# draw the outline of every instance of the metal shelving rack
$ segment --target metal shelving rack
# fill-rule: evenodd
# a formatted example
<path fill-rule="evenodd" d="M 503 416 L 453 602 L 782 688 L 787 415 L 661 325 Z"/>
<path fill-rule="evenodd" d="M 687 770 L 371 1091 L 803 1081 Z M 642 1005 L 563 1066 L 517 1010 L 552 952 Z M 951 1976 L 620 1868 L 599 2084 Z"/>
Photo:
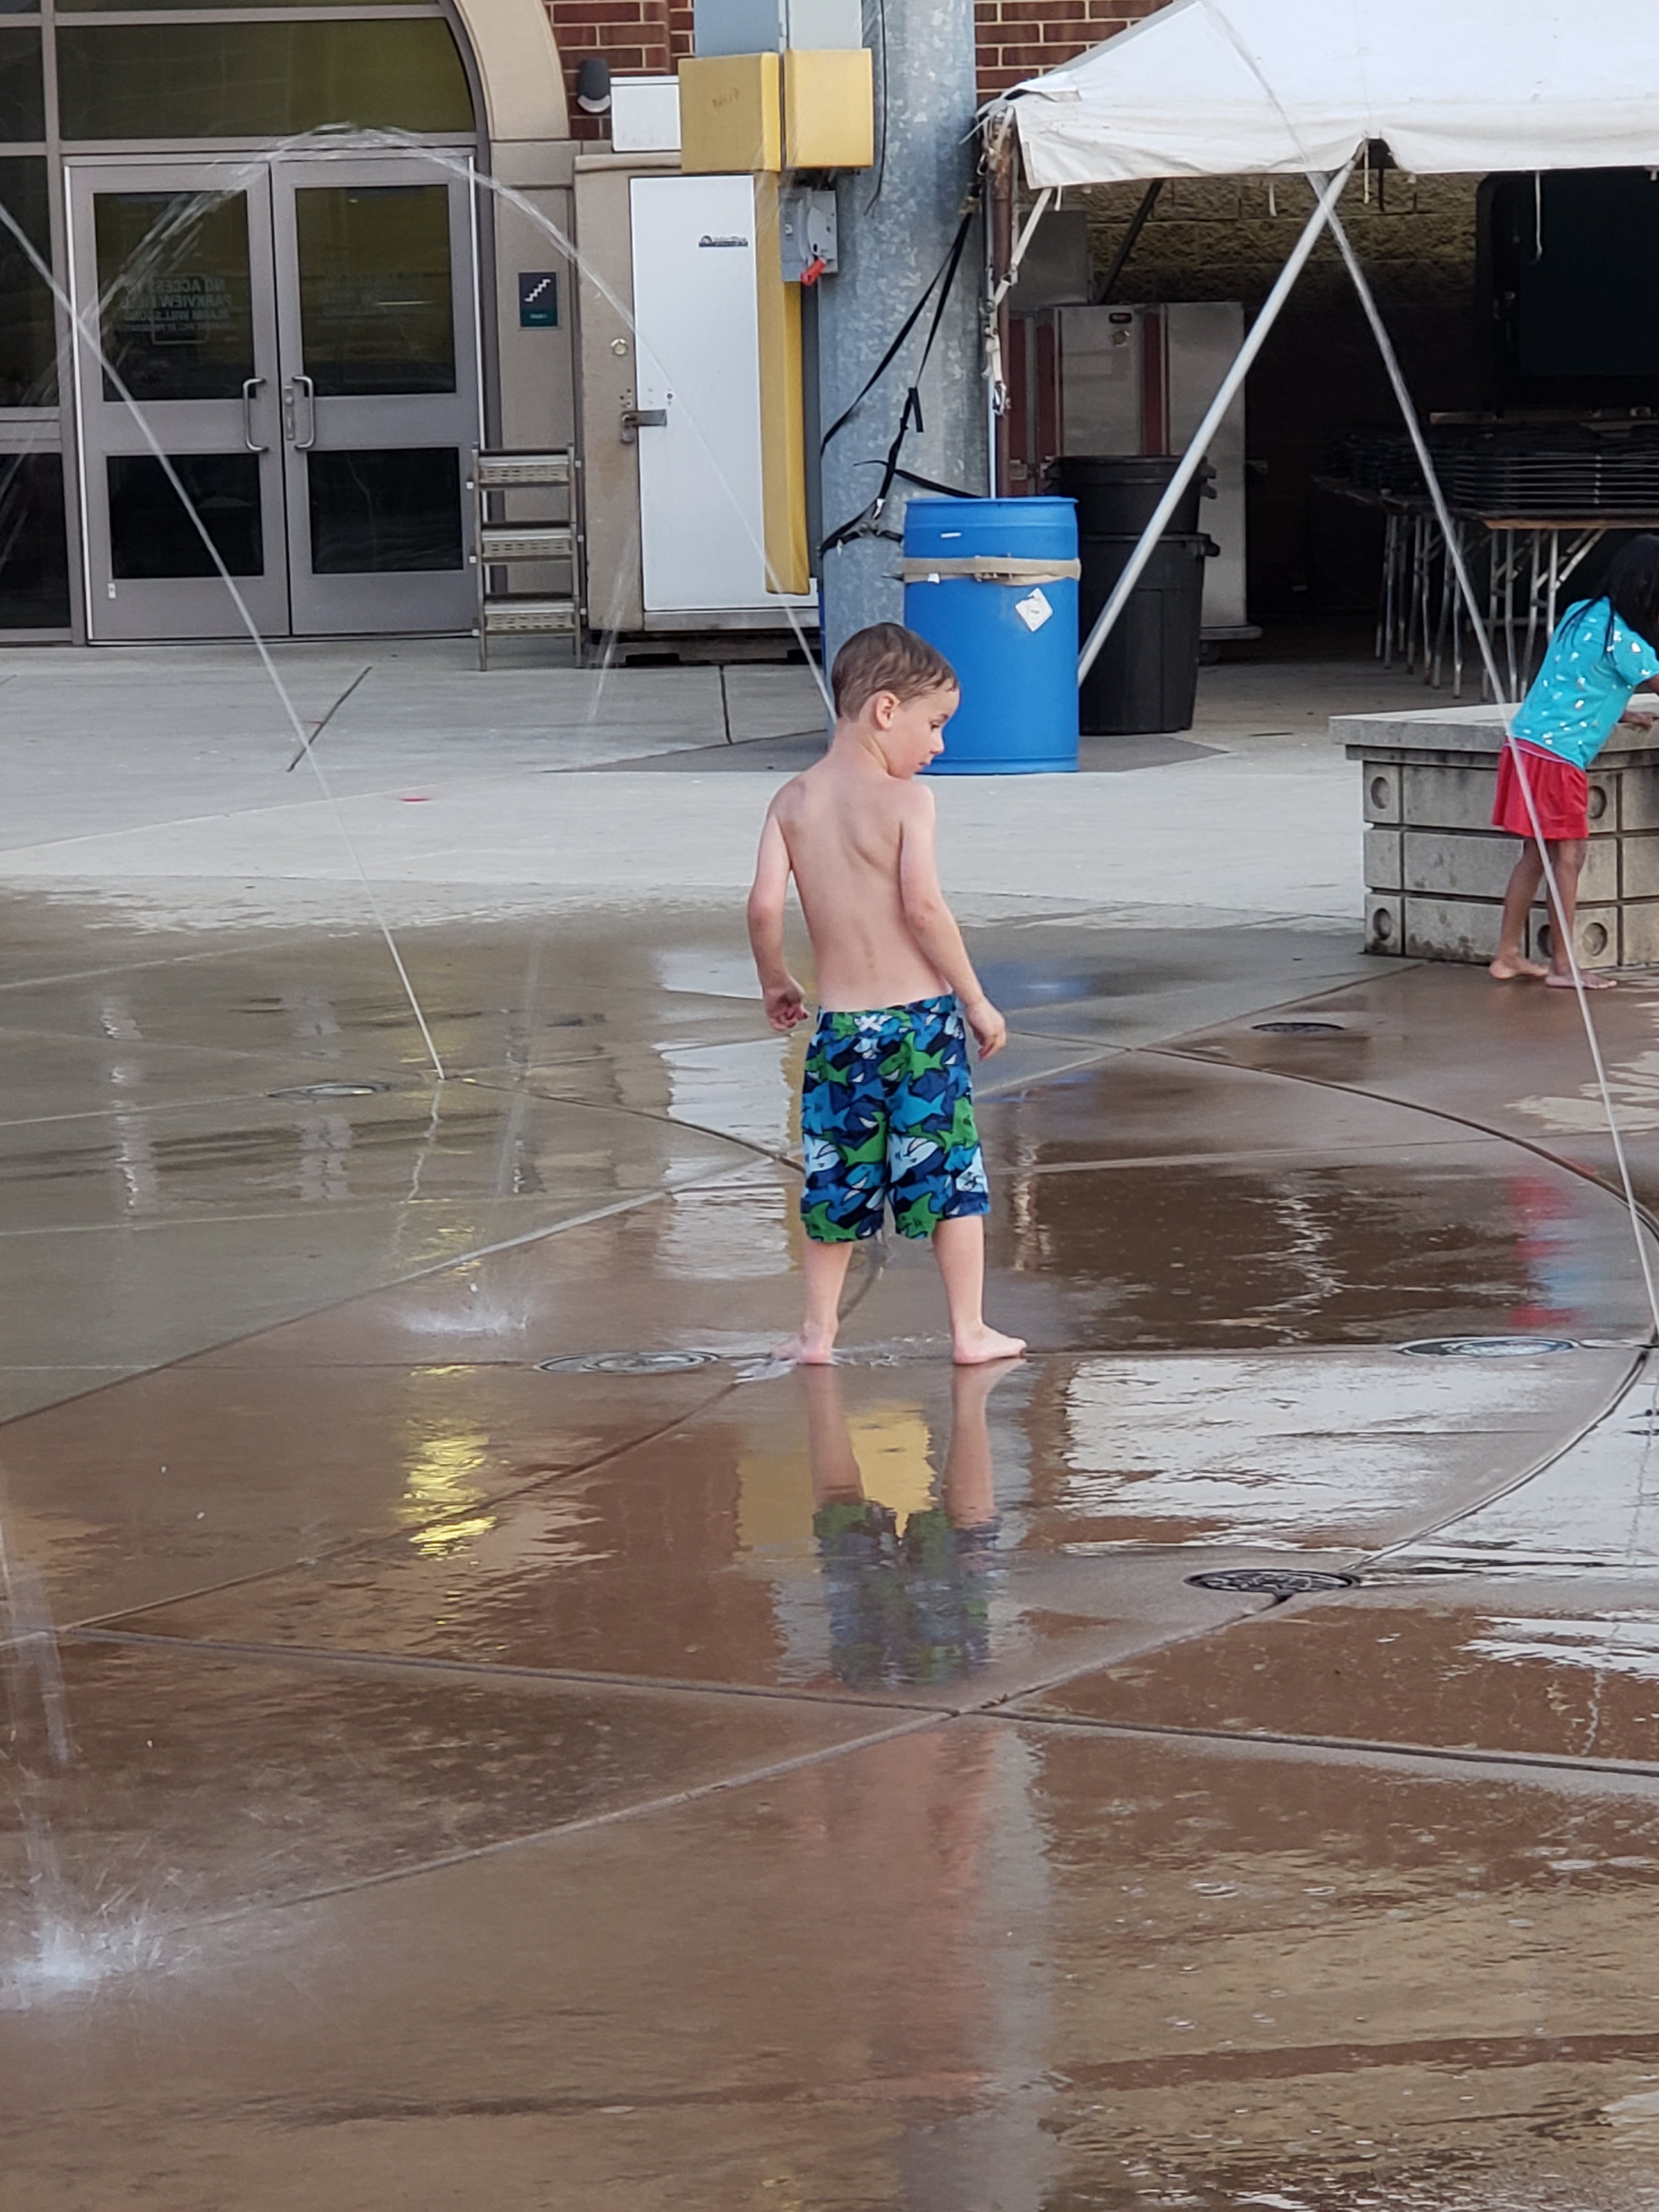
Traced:
<path fill-rule="evenodd" d="M 474 566 L 477 581 L 477 629 L 480 669 L 488 669 L 489 639 L 507 635 L 560 634 L 571 635 L 579 664 L 582 651 L 582 547 L 576 500 L 577 461 L 574 447 L 538 451 L 475 449 L 471 482 L 475 502 Z M 490 591 L 490 573 L 533 562 L 568 564 L 568 595 Z M 565 512 L 562 517 L 506 520 L 491 515 L 492 502 L 499 510 L 509 492 L 539 488 L 563 490 Z"/>

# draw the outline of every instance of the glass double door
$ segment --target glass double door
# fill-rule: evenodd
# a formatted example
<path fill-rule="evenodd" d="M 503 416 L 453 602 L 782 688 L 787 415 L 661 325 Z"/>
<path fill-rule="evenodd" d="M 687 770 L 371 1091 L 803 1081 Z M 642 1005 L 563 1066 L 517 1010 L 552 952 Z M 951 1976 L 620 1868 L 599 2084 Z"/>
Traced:
<path fill-rule="evenodd" d="M 469 629 L 475 617 L 463 487 L 478 421 L 471 186 L 426 161 L 393 158 L 73 163 L 69 173 L 90 635 L 103 640 L 240 635 L 243 623 L 202 533 L 205 531 L 260 630 L 268 635 Z M 159 446 L 188 498 L 182 501 L 155 447 Z"/>

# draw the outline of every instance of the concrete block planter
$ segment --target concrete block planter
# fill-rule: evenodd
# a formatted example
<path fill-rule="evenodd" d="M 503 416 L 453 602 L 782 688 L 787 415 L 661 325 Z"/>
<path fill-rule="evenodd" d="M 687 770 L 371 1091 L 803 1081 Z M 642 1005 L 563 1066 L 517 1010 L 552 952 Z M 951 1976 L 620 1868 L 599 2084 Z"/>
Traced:
<path fill-rule="evenodd" d="M 1518 841 L 1489 825 L 1504 726 L 1504 710 L 1485 705 L 1411 713 L 1334 717 L 1331 738 L 1359 763 L 1364 838 L 1367 950 L 1408 957 L 1485 963 L 1496 946 L 1503 890 L 1519 849 Z M 1577 927 L 1578 959 L 1584 967 L 1659 964 L 1659 727 L 1644 715 L 1620 722 L 1589 775 L 1590 850 L 1581 883 Z M 1530 949 L 1540 957 L 1548 954 L 1548 921 L 1540 899 L 1529 927 Z"/>

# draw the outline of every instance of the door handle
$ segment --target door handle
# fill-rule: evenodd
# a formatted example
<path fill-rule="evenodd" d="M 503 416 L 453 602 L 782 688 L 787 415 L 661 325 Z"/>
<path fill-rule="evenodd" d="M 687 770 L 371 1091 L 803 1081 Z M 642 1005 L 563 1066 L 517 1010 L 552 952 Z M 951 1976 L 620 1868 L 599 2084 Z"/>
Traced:
<path fill-rule="evenodd" d="M 668 417 L 667 408 L 649 409 L 630 408 L 623 410 L 621 416 L 621 440 L 626 443 L 635 443 L 638 428 L 666 427 Z"/>
<path fill-rule="evenodd" d="M 285 432 L 296 451 L 308 451 L 315 445 L 316 427 L 314 384 L 307 375 L 298 372 L 289 380 L 284 392 Z M 300 435 L 298 423 L 298 403 L 302 386 L 306 404 L 306 428 L 304 436 Z"/>
<path fill-rule="evenodd" d="M 269 450 L 268 447 L 257 442 L 253 434 L 252 406 L 254 396 L 267 381 L 266 378 L 255 376 L 245 380 L 240 388 L 244 418 L 244 443 L 248 451 L 258 453 Z"/>

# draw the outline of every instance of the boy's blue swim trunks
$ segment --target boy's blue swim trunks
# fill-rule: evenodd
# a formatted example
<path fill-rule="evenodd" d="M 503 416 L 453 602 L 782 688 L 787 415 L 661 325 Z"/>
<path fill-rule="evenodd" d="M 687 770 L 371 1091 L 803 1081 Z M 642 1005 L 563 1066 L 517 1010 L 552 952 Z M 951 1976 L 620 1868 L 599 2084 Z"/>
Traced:
<path fill-rule="evenodd" d="M 805 1174 L 801 1205 L 807 1235 L 819 1243 L 854 1241 L 876 1234 L 890 1202 L 899 1232 L 917 1239 L 931 1236 L 942 1220 L 988 1213 L 989 1194 L 973 1108 L 964 1019 L 953 994 L 886 1010 L 820 1012 L 806 1058 L 802 1115 Z"/>

